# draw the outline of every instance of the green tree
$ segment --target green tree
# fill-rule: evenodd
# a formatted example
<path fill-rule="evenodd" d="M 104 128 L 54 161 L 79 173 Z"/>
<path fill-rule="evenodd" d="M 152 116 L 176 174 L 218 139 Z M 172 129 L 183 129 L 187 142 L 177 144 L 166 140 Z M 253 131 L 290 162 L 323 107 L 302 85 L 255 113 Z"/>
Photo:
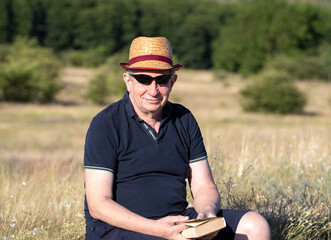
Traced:
<path fill-rule="evenodd" d="M 156 36 L 163 36 L 168 38 L 171 31 L 175 29 L 170 20 L 171 10 L 170 12 L 170 7 L 173 1 L 143 0 L 138 0 L 138 11 L 136 12 L 138 20 L 137 23 L 138 31 L 138 35 L 151 36 L 149 37 Z M 168 27 L 169 32 L 165 30 L 167 25 Z M 185 15 L 182 15 L 182 19 L 185 18 Z M 176 9 L 177 12 L 182 10 Z"/>
<path fill-rule="evenodd" d="M 177 1 L 179 0 L 170 0 L 166 1 L 158 1 L 158 8 L 154 9 L 159 12 L 157 14 L 158 22 L 158 31 L 159 35 L 168 38 L 173 46 L 176 54 L 177 47 L 183 44 L 181 37 L 179 36 L 182 29 L 180 27 L 192 10 L 194 5 L 191 1 L 185 0 Z M 147 2 L 145 8 L 147 8 Z M 148 22 L 147 18 L 145 21 Z M 145 9 L 143 6 L 141 8 Z M 148 11 L 145 12 L 148 14 Z M 144 22 L 139 22 L 142 23 Z"/>
<path fill-rule="evenodd" d="M 92 8 L 85 8 L 78 13 L 77 22 L 77 26 L 81 26 L 75 30 L 75 34 L 74 47 L 83 49 L 94 48 L 104 49 L 105 54 L 109 54 L 119 50 L 128 40 L 128 35 L 133 38 L 135 34 L 132 27 L 129 26 L 134 26 L 134 6 L 127 5 L 128 1 L 123 1 L 115 0 L 111 2 L 106 1 L 104 2 L 100 2 Z M 125 34 L 128 30 L 130 34 Z"/>
<path fill-rule="evenodd" d="M 97 46 L 101 36 L 98 33 L 100 27 L 99 23 L 99 19 L 104 17 L 98 13 L 98 11 L 97 7 L 92 7 L 94 8 L 86 8 L 81 10 L 77 15 L 76 24 L 81 27 L 74 30 L 75 32 L 74 46 L 79 49 L 79 48 L 83 49 L 95 47 Z"/>
<path fill-rule="evenodd" d="M 324 29 L 323 18 L 320 14 L 320 9 L 312 6 L 304 5 L 289 4 L 282 0 L 255 0 L 250 2 L 239 4 L 235 16 L 228 21 L 226 25 L 222 28 L 219 35 L 215 40 L 213 46 L 213 63 L 216 68 L 222 68 L 231 71 L 238 71 L 245 74 L 259 71 L 264 65 L 267 60 L 281 53 L 290 54 L 299 50 L 309 50 L 318 46 L 324 38 L 323 33 Z"/>
<path fill-rule="evenodd" d="M 48 0 L 15 0 L 11 1 L 7 0 L 2 0 L 4 1 L 0 1 L 0 42 L 11 42 L 17 35 L 26 36 L 28 37 L 33 36 L 39 40 L 42 44 L 45 37 L 46 31 L 46 22 L 47 6 Z"/>
<path fill-rule="evenodd" d="M 331 17 L 331 10 L 329 9 L 326 11 L 319 7 L 314 7 L 308 4 L 299 4 L 294 6 L 295 7 L 298 24 L 301 27 L 297 30 L 298 34 L 297 47 L 303 50 L 311 50 L 316 51 L 317 47 L 323 42 L 326 37 L 327 32 L 330 25 Z"/>
<path fill-rule="evenodd" d="M 182 29 L 181 26 L 187 17 L 192 12 L 193 6 L 193 2 L 186 0 L 179 1 L 175 0 L 162 1 L 154 0 L 139 0 L 137 7 L 137 15 L 138 23 L 137 27 L 138 31 L 137 35 L 152 36 L 163 36 L 170 40 L 174 50 L 174 54 L 177 56 L 181 55 L 179 48 L 183 44 L 183 40 L 181 34 Z"/>
<path fill-rule="evenodd" d="M 211 57 L 212 53 L 212 41 L 218 34 L 220 27 L 224 22 L 226 15 L 231 13 L 231 9 L 227 7 L 229 5 L 222 5 L 214 1 L 201 1 L 195 4 L 190 14 L 184 19 L 182 24 L 179 27 L 178 36 L 177 36 L 180 41 L 176 47 L 181 60 L 186 67 L 191 68 L 210 68 L 212 65 Z M 228 10 L 227 14 L 225 14 L 224 8 Z"/>
<path fill-rule="evenodd" d="M 59 50 L 69 48 L 73 46 L 74 40 L 74 29 L 79 26 L 75 25 L 78 14 L 80 9 L 84 7 L 84 0 L 58 0 L 56 1 L 50 1 L 49 3 L 47 17 L 46 21 L 47 23 L 47 34 L 45 38 L 45 44 L 50 47 L 54 49 Z"/>
<path fill-rule="evenodd" d="M 13 19 L 12 19 L 15 30 L 14 33 L 16 35 L 26 36 L 29 37 L 32 30 L 32 25 L 33 25 L 32 21 L 33 17 L 32 13 L 28 0 L 12 0 L 12 7 Z"/>
<path fill-rule="evenodd" d="M 124 1 L 120 1 L 121 4 L 117 6 L 117 7 L 116 11 L 121 13 L 121 21 L 119 31 L 119 35 L 120 37 L 117 46 L 119 50 L 122 50 L 123 48 L 127 49 L 133 38 L 138 35 L 139 30 L 138 23 L 138 0 L 126 0 Z"/>
<path fill-rule="evenodd" d="M 0 2 L 0 43 L 4 43 L 8 41 L 8 26 L 9 22 L 8 15 L 8 0 L 3 0 L 1 1 Z"/>
<path fill-rule="evenodd" d="M 29 0 L 29 4 L 32 12 L 32 25 L 31 32 L 30 36 L 36 38 L 40 44 L 44 45 L 47 32 L 47 13 L 49 4 L 49 0 Z"/>

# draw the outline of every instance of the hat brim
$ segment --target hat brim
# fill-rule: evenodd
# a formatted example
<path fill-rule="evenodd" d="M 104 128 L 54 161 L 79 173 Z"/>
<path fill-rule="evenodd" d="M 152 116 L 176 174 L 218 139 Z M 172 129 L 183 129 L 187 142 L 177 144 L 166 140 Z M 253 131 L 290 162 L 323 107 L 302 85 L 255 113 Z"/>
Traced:
<path fill-rule="evenodd" d="M 144 67 L 129 67 L 131 66 L 127 63 L 120 63 L 120 66 L 126 70 L 152 70 L 163 71 L 170 70 L 175 71 L 179 70 L 182 66 L 182 64 L 177 64 L 173 66 L 170 68 L 160 68 Z"/>

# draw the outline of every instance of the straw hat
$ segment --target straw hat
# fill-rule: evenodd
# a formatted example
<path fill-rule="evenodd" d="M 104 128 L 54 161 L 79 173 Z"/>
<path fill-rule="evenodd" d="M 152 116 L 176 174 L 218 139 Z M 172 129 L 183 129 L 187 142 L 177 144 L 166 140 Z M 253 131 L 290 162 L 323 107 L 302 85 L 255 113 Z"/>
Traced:
<path fill-rule="evenodd" d="M 171 70 L 178 71 L 182 64 L 173 65 L 172 58 L 173 55 L 172 50 L 170 43 L 166 38 L 162 37 L 136 37 L 132 42 L 130 47 L 129 58 L 129 63 L 120 63 L 121 67 L 127 70 Z"/>

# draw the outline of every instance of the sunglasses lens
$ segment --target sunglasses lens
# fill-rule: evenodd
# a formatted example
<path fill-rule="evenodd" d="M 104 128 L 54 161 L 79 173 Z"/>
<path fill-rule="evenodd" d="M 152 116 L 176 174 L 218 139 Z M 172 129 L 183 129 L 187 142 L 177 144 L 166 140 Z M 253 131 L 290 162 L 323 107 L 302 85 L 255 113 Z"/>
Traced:
<path fill-rule="evenodd" d="M 139 83 L 147 85 L 152 84 L 150 83 L 154 80 L 153 79 L 151 76 L 143 74 L 138 74 L 140 75 L 132 75 Z"/>
<path fill-rule="evenodd" d="M 172 75 L 161 75 L 154 78 L 148 75 L 144 74 L 139 74 L 135 75 L 134 74 L 130 75 L 132 76 L 140 83 L 146 85 L 150 85 L 155 78 L 156 84 L 162 85 L 167 84 L 170 79 L 171 79 Z"/>
<path fill-rule="evenodd" d="M 156 83 L 159 84 L 167 84 L 170 79 L 171 79 L 172 75 L 162 75 L 155 77 Z"/>

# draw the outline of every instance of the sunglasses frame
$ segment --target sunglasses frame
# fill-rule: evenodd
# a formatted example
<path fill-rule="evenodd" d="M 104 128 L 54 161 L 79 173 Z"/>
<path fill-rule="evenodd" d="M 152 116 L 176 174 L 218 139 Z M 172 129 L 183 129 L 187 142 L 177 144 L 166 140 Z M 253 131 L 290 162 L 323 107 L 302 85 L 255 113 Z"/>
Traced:
<path fill-rule="evenodd" d="M 151 76 L 146 74 L 131 74 L 129 75 L 136 79 L 139 83 L 145 85 L 150 85 L 154 79 L 156 83 L 158 85 L 166 85 L 171 79 L 174 75 L 172 74 L 167 74 L 161 75 L 154 77 Z"/>

